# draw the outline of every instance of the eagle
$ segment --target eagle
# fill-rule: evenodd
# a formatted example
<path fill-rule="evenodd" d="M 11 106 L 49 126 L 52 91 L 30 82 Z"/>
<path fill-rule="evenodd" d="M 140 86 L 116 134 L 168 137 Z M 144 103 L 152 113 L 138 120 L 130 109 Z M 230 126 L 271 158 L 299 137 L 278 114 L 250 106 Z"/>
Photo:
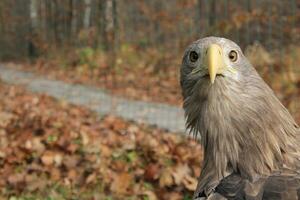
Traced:
<path fill-rule="evenodd" d="M 300 199 L 300 128 L 288 111 L 275 95 L 271 88 L 267 85 L 244 55 L 240 47 L 229 39 L 217 37 L 205 37 L 190 44 L 185 51 L 180 70 L 180 81 L 187 129 L 193 134 L 200 137 L 204 153 L 202 168 L 197 188 L 194 194 L 194 199 L 201 200 L 291 200 Z"/>

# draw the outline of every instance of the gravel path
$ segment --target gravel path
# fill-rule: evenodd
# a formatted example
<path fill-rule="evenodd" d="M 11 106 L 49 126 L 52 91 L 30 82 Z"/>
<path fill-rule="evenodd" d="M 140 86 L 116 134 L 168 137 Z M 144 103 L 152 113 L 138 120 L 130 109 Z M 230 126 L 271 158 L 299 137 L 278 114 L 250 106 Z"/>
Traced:
<path fill-rule="evenodd" d="M 58 99 L 62 99 L 70 103 L 87 107 L 101 115 L 112 114 L 127 119 L 152 125 L 175 132 L 183 133 L 185 132 L 184 119 L 184 114 L 182 108 L 159 103 L 152 103 L 140 101 L 130 100 L 124 98 L 113 96 L 98 88 L 75 84 L 69 84 L 62 81 L 50 80 L 42 76 L 37 75 L 28 72 L 24 72 L 7 67 L 0 63 L 0 77 L 3 82 L 10 84 L 21 85 L 30 91 L 39 93 L 43 93 Z"/>

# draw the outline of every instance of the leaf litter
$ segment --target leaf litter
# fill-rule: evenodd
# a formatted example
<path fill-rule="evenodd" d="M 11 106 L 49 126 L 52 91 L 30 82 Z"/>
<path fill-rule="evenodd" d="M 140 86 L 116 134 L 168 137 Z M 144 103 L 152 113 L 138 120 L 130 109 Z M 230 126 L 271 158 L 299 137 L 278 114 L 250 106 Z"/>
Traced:
<path fill-rule="evenodd" d="M 63 101 L 56 100 L 47 96 L 34 94 L 27 92 L 21 87 L 0 84 L 0 199 L 89 199 L 93 200 L 126 199 L 132 200 L 137 199 L 147 200 L 168 199 L 191 199 L 192 193 L 196 186 L 201 167 L 202 151 L 197 141 L 177 134 L 173 134 L 157 128 L 131 122 L 112 116 L 99 117 L 94 113 L 82 107 L 71 105 Z"/>

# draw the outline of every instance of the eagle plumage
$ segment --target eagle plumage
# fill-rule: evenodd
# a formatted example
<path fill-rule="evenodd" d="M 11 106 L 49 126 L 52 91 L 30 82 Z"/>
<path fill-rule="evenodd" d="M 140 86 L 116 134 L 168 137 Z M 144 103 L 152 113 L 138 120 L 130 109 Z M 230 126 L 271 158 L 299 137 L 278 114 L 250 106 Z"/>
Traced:
<path fill-rule="evenodd" d="M 182 62 L 180 83 L 181 83 L 187 126 L 195 135 L 199 134 L 204 151 L 204 157 L 202 169 L 194 199 L 210 199 L 264 200 L 268 199 L 277 200 L 291 200 L 300 199 L 300 129 L 288 111 L 281 103 L 272 91 L 259 75 L 243 54 L 239 46 L 228 39 L 215 37 L 207 37 L 194 42 L 186 49 Z"/>

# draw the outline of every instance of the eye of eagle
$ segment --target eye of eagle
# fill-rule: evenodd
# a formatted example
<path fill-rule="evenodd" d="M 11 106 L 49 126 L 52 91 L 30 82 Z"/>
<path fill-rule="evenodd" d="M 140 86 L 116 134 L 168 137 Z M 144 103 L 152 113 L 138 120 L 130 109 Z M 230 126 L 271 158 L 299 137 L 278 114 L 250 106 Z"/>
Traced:
<path fill-rule="evenodd" d="M 198 60 L 199 56 L 197 52 L 193 51 L 191 51 L 189 55 L 189 58 L 191 62 L 196 62 Z"/>
<path fill-rule="evenodd" d="M 237 51 L 233 50 L 232 49 L 228 55 L 229 59 L 233 62 L 234 62 L 238 59 L 238 55 Z"/>

